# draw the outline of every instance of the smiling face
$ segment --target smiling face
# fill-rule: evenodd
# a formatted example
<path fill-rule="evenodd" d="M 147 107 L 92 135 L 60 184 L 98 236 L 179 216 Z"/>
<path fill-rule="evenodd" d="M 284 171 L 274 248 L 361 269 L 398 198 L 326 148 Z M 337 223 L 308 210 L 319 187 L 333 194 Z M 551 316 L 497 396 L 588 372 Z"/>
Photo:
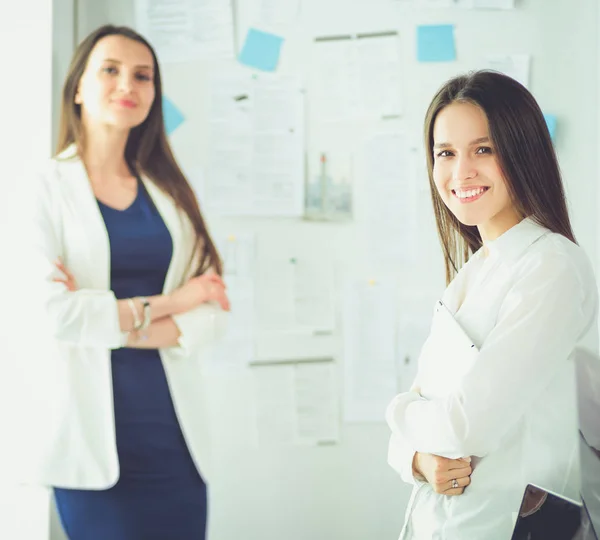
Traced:
<path fill-rule="evenodd" d="M 436 118 L 433 130 L 433 179 L 438 192 L 443 202 L 459 221 L 465 225 L 477 226 L 483 240 L 493 240 L 518 223 L 521 219 L 513 204 L 490 137 L 487 117 L 481 108 L 471 103 L 455 102 L 441 109 Z"/>
<path fill-rule="evenodd" d="M 87 130 L 98 126 L 111 127 L 121 130 L 129 130 L 141 124 L 147 117 L 155 97 L 154 74 L 154 61 L 151 51 L 143 44 L 120 35 L 109 35 L 99 40 L 91 51 L 75 96 L 75 103 L 81 105 L 81 118 Z"/>

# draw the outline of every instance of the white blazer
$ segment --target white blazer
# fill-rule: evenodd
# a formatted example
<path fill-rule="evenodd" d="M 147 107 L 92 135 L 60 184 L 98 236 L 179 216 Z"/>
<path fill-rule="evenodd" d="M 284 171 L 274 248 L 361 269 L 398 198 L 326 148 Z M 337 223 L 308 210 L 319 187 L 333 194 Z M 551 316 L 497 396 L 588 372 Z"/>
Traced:
<path fill-rule="evenodd" d="M 16 414 L 10 415 L 18 456 L 14 459 L 19 480 L 29 483 L 70 488 L 103 489 L 115 484 L 119 477 L 119 466 L 116 452 L 111 371 L 111 349 L 120 348 L 121 338 L 116 299 L 110 288 L 110 260 L 109 239 L 83 164 L 72 147 L 58 158 L 51 160 L 33 182 L 23 186 L 23 194 L 17 202 L 19 206 L 15 234 L 18 271 L 10 299 L 12 320 L 9 326 L 13 344 L 10 360 L 11 372 L 15 385 Z M 210 447 L 203 388 L 202 348 L 224 331 L 225 314 L 213 304 L 207 304 L 173 318 L 182 333 L 179 346 L 159 350 L 179 421 L 192 456 L 203 478 L 210 479 Z M 164 294 L 175 290 L 190 277 L 186 273 L 194 243 L 194 233 L 190 222 L 169 197 L 147 178 L 142 179 L 173 239 L 173 254 L 164 287 Z M 78 281 L 79 290 L 70 293 L 62 284 L 51 281 L 58 273 L 53 263 L 59 256 Z"/>
<path fill-rule="evenodd" d="M 526 484 L 533 483 L 576 500 L 580 490 L 578 421 L 574 358 L 581 348 L 597 351 L 598 292 L 592 268 L 582 249 L 565 238 L 526 219 L 486 246 L 490 254 L 484 258 L 482 249 L 470 259 L 444 293 L 442 300 L 455 318 L 446 317 L 442 308 L 435 313 L 430 334 L 421 352 L 414 390 L 398 395 L 388 406 L 387 419 L 392 431 L 388 461 L 413 488 L 401 537 L 405 540 L 509 540 Z M 412 459 L 416 451 L 453 458 L 472 456 L 471 482 L 462 495 L 452 497 L 435 493 L 430 484 L 417 481 L 412 474 Z M 474 347 L 457 336 L 462 326 Z"/>

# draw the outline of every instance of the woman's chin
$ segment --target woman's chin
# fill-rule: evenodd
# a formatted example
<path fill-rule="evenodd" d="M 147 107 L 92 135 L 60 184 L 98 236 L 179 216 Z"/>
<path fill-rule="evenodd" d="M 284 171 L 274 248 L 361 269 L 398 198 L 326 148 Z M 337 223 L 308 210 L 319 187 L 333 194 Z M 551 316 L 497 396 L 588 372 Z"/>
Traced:
<path fill-rule="evenodd" d="M 461 212 L 459 213 L 454 213 L 455 216 L 462 225 L 469 226 L 477 226 L 481 224 L 484 220 L 480 216 L 476 216 L 468 213 Z"/>

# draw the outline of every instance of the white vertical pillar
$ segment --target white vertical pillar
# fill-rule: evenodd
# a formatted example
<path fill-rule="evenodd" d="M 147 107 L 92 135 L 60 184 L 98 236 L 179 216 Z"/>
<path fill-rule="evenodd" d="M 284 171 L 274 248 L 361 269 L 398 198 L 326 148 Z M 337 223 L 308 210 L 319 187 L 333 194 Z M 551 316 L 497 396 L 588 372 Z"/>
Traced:
<path fill-rule="evenodd" d="M 596 173 L 593 177 L 597 186 L 596 197 L 596 206 L 597 204 L 595 229 L 596 231 L 596 252 L 595 271 L 599 287 L 600 285 L 600 151 L 597 154 L 597 168 Z M 592 63 L 593 69 L 596 69 L 596 141 L 600 146 L 600 70 L 597 63 Z M 596 5 L 596 11 L 595 15 L 597 28 L 595 33 L 596 43 L 596 54 L 597 62 L 600 61 L 600 7 Z M 600 318 L 598 322 L 599 328 L 599 336 L 600 334 Z"/>
<path fill-rule="evenodd" d="M 15 187 L 19 182 L 25 182 L 33 166 L 51 155 L 52 98 L 52 0 L 34 0 L 20 1 L 0 0 L 0 50 L 2 54 L 2 71 L 0 89 L 0 265 L 5 266 L 19 264 L 3 240 L 5 234 L 15 234 L 10 228 L 12 211 L 14 207 Z M 49 536 L 49 491 L 42 488 L 25 488 L 7 484 L 6 475 L 0 476 L 0 538 L 15 540 L 47 540 Z M 11 405 L 10 366 L 15 357 L 12 353 L 10 336 L 2 335 L 0 328 L 0 378 L 5 378 L 1 388 L 0 404 L 3 408 L 2 417 L 18 422 L 19 410 Z M 0 445 L 0 471 L 10 471 L 11 459 L 6 450 L 10 445 L 10 431 L 2 424 L 3 441 Z M 4 316 L 10 317 L 5 303 Z M 3 282 L 2 287 L 10 287 L 10 283 Z"/>
<path fill-rule="evenodd" d="M 52 0 L 28 0 L 24 2 L 0 0 L 0 48 L 3 57 L 0 90 L 1 116 L 0 145 L 0 187 L 2 191 L 2 201 L 6 202 L 5 189 L 10 189 L 13 184 L 23 177 L 23 169 L 49 156 L 51 151 L 52 109 Z"/>
<path fill-rule="evenodd" d="M 596 48 L 595 55 L 592 56 L 592 69 L 595 69 L 596 77 L 596 99 L 594 104 L 596 108 L 595 112 L 596 120 L 595 118 L 596 140 L 598 145 L 600 145 L 600 70 L 597 63 L 593 62 L 594 58 L 596 62 L 600 61 L 600 7 L 598 3 L 595 7 L 594 17 L 596 21 L 595 44 Z M 596 232 L 596 259 L 594 263 L 597 280 L 600 286 L 600 191 L 600 152 L 596 152 L 597 164 L 595 173 L 592 178 L 593 183 L 597 186 L 596 195 L 596 202 L 597 210 L 595 214 L 596 218 L 595 230 Z"/>

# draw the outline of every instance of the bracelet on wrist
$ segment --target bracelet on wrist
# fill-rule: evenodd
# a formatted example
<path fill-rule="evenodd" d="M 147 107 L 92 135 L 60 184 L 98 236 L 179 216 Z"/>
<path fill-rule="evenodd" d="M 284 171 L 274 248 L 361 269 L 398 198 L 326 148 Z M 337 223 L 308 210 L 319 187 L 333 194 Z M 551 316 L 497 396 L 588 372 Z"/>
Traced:
<path fill-rule="evenodd" d="M 149 300 L 145 297 L 141 297 L 138 299 L 142 302 L 143 316 L 143 321 L 141 324 L 140 329 L 143 330 L 147 329 L 151 323 L 151 308 Z"/>
<path fill-rule="evenodd" d="M 140 318 L 138 314 L 138 312 L 133 299 L 128 297 L 127 302 L 129 307 L 132 313 L 133 319 L 133 330 L 135 331 L 139 330 L 142 326 L 143 322 Z"/>

